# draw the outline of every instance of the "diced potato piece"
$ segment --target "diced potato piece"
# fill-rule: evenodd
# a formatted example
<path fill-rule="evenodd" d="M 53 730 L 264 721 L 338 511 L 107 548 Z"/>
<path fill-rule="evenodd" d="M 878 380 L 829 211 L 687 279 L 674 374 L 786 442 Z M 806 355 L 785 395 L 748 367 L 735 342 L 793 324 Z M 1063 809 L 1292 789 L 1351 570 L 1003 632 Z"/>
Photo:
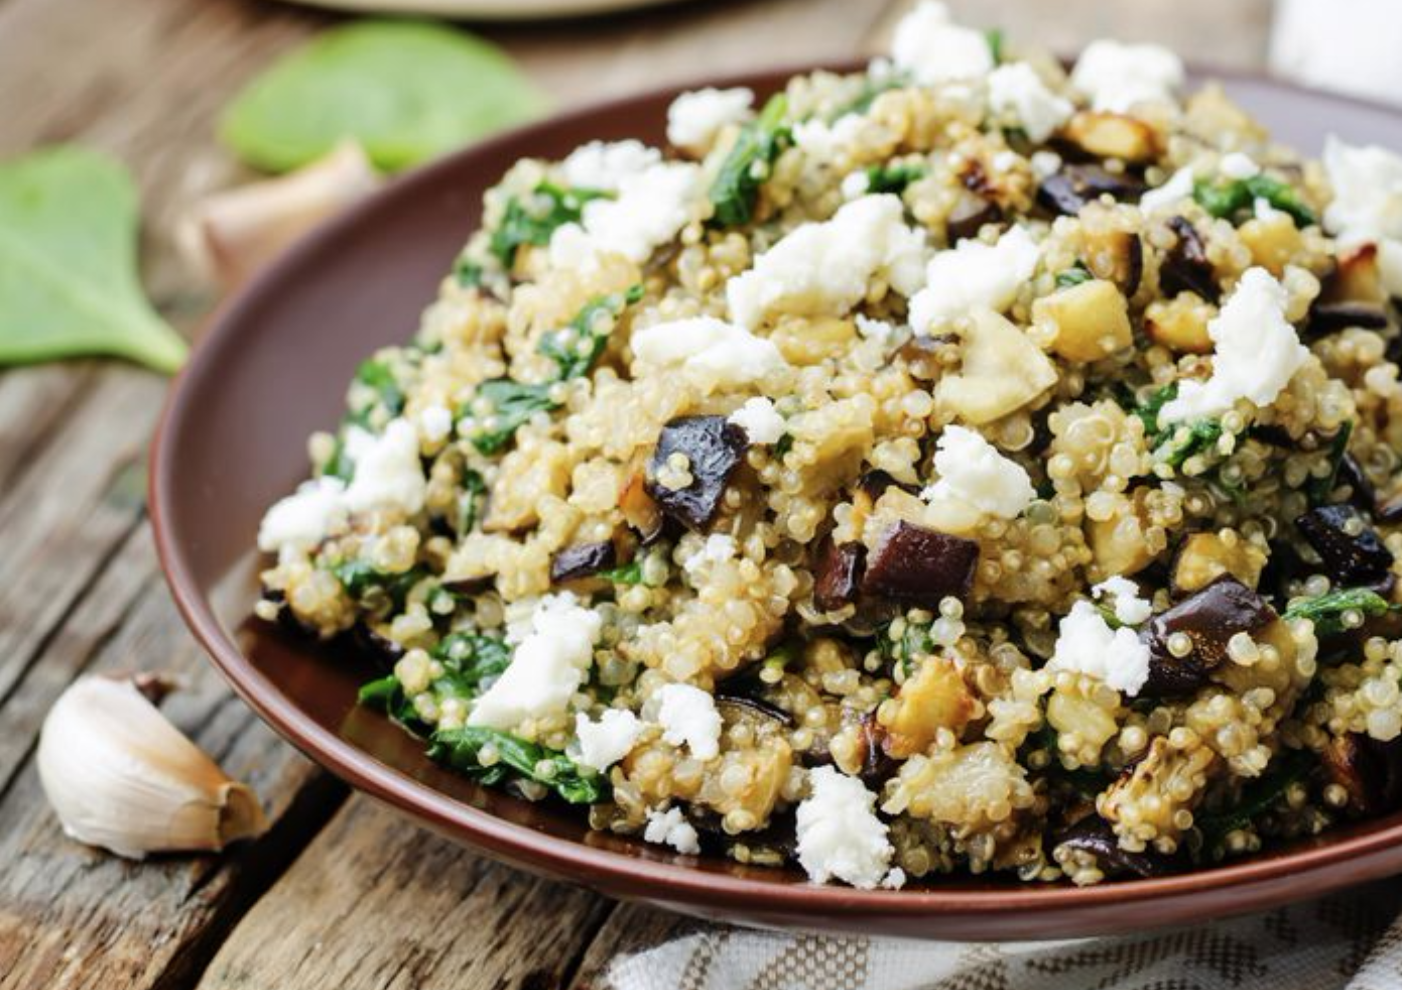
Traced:
<path fill-rule="evenodd" d="M 1057 690 L 1049 698 L 1046 711 L 1048 723 L 1060 734 L 1076 733 L 1085 744 L 1097 752 L 1119 729 L 1113 713 L 1081 695 Z"/>
<path fill-rule="evenodd" d="M 1080 214 L 1081 225 L 1080 256 L 1094 277 L 1114 282 L 1129 298 L 1134 295 L 1142 281 L 1143 269 L 1143 245 L 1136 230 L 1130 228 L 1133 221 L 1120 210 L 1097 201 L 1085 205 Z"/>
<path fill-rule="evenodd" d="M 1217 533 L 1193 533 L 1184 543 L 1175 562 L 1172 584 L 1178 593 L 1190 593 L 1200 590 L 1224 574 L 1229 574 L 1248 587 L 1255 588 L 1267 560 L 1265 551 L 1233 530 L 1227 529 Z"/>
<path fill-rule="evenodd" d="M 1303 249 L 1303 236 L 1290 216 L 1282 212 L 1267 219 L 1252 219 L 1242 224 L 1237 232 L 1251 253 L 1255 264 L 1266 268 L 1278 278 Z"/>
<path fill-rule="evenodd" d="M 912 676 L 904 682 L 889 709 L 883 709 L 889 718 L 878 717 L 888 732 L 884 746 L 887 753 L 896 759 L 904 759 L 923 751 L 933 742 L 939 728 L 946 728 L 957 733 L 969 721 L 974 709 L 974 700 L 953 661 L 945 657 L 933 657 L 924 661 Z"/>
<path fill-rule="evenodd" d="M 1352 250 L 1341 253 L 1337 269 L 1328 279 L 1326 285 L 1325 301 L 1355 301 L 1373 303 L 1383 303 L 1387 300 L 1381 281 L 1377 247 L 1372 243 L 1360 245 Z"/>
<path fill-rule="evenodd" d="M 1093 111 L 1082 111 L 1071 118 L 1064 131 L 1066 138 L 1093 155 L 1136 163 L 1150 160 L 1157 156 L 1157 141 L 1153 129 L 1143 121 L 1121 114 Z"/>
<path fill-rule="evenodd" d="M 769 337 L 790 364 L 804 366 L 816 364 L 827 358 L 841 355 L 847 351 L 855 337 L 855 326 L 850 320 L 827 317 L 783 317 Z"/>
<path fill-rule="evenodd" d="M 989 423 L 1024 406 L 1056 383 L 1058 376 L 1053 363 L 1022 330 L 998 314 L 985 310 L 972 314 L 965 335 L 960 374 L 945 376 L 936 384 L 935 397 L 939 409 L 972 425 Z"/>
<path fill-rule="evenodd" d="M 1112 282 L 1100 280 L 1091 280 L 1038 299 L 1033 308 L 1033 319 L 1039 323 L 1047 322 L 1055 326 L 1057 331 L 1052 347 L 1057 354 L 1071 361 L 1092 362 L 1108 356 L 1132 344 L 1132 334 L 1125 297 Z"/>
<path fill-rule="evenodd" d="M 1088 519 L 1086 523 L 1087 537 L 1100 579 L 1118 575 L 1130 576 L 1146 567 L 1154 559 L 1154 553 L 1144 538 L 1145 522 L 1140 511 L 1139 500 L 1119 496 L 1120 510 L 1107 519 Z"/>
<path fill-rule="evenodd" d="M 1155 300 L 1146 308 L 1144 324 L 1146 332 L 1150 339 L 1176 353 L 1208 354 L 1213 352 L 1214 345 L 1207 331 L 1208 322 L 1216 315 L 1216 309 L 1193 292 L 1183 292 L 1168 300 Z"/>

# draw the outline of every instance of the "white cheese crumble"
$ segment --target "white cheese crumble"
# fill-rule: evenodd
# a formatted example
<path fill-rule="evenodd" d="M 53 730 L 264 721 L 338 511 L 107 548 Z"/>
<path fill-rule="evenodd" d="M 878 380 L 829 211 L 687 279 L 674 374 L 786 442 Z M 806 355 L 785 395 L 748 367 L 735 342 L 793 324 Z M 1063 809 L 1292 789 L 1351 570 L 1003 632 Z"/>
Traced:
<path fill-rule="evenodd" d="M 511 663 L 493 685 L 477 699 L 468 717 L 467 725 L 510 730 L 529 720 L 564 713 L 583 681 L 602 629 L 602 619 L 593 610 L 580 606 L 572 593 L 566 593 L 544 596 L 537 604 L 530 620 L 530 631 L 514 649 Z"/>
<path fill-rule="evenodd" d="M 1345 246 L 1376 243 L 1379 253 L 1379 264 L 1385 290 L 1392 295 L 1402 295 L 1402 156 L 1378 146 L 1351 146 L 1330 135 L 1325 147 L 1323 162 L 1335 196 L 1324 214 L 1325 227 Z"/>
<path fill-rule="evenodd" d="M 938 438 L 934 464 L 940 478 L 922 492 L 922 497 L 930 502 L 953 500 L 971 505 L 985 513 L 1006 519 L 1016 518 L 1035 498 L 1036 494 L 1027 471 L 1020 465 L 1003 455 L 978 432 L 959 425 L 949 425 Z"/>
<path fill-rule="evenodd" d="M 453 430 L 453 417 L 451 411 L 445 406 L 436 404 L 423 408 L 418 417 L 418 426 L 423 439 L 434 445 L 438 444 L 447 439 Z"/>
<path fill-rule="evenodd" d="M 862 114 L 848 113 L 831 123 L 816 117 L 796 123 L 792 128 L 792 135 L 795 146 L 809 158 L 822 161 L 832 161 L 841 157 L 848 149 L 858 145 L 863 131 L 873 123 Z"/>
<path fill-rule="evenodd" d="M 843 205 L 828 222 L 801 224 L 755 260 L 753 268 L 730 279 L 725 290 L 732 319 L 754 329 L 773 313 L 843 316 L 866 297 L 873 279 L 882 279 L 903 295 L 909 295 L 919 287 L 925 255 L 925 234 L 905 225 L 902 200 L 891 194 L 865 196 Z"/>
<path fill-rule="evenodd" d="M 899 331 L 896 325 L 890 322 L 872 318 L 859 313 L 854 318 L 855 325 L 858 333 L 863 339 L 876 341 L 882 346 L 888 346 L 894 339 Z"/>
<path fill-rule="evenodd" d="M 915 294 L 910 303 L 910 322 L 917 335 L 951 321 L 975 309 L 988 309 L 1001 313 L 1012 303 L 1020 287 L 1032 277 L 1040 257 L 1040 248 L 1022 227 L 1012 227 L 993 245 L 971 239 L 962 240 L 955 248 L 936 253 L 927 266 L 925 287 Z"/>
<path fill-rule="evenodd" d="M 765 397 L 756 397 L 747 400 L 743 405 L 730 414 L 728 422 L 741 427 L 752 444 L 770 445 L 778 442 L 785 432 L 785 419 L 776 411 L 773 401 Z"/>
<path fill-rule="evenodd" d="M 701 153 L 709 149 L 722 129 L 729 125 L 742 123 L 749 118 L 754 95 L 750 88 L 738 87 L 727 89 L 706 88 L 680 94 L 670 105 L 667 112 L 667 136 L 670 143 L 679 148 L 695 153 Z"/>
<path fill-rule="evenodd" d="M 755 336 L 745 329 L 712 317 L 696 317 L 658 324 L 635 331 L 630 340 L 636 363 L 651 369 L 678 367 L 688 378 L 708 388 L 732 388 L 747 385 L 790 367 L 770 339 Z"/>
<path fill-rule="evenodd" d="M 1226 413 L 1243 397 L 1263 408 L 1272 403 L 1310 354 L 1285 316 L 1289 301 L 1288 291 L 1262 267 L 1247 270 L 1218 315 L 1208 323 L 1207 332 L 1214 344 L 1212 376 L 1206 381 L 1181 380 L 1176 398 L 1163 406 L 1159 414 L 1160 422 L 1171 423 Z"/>
<path fill-rule="evenodd" d="M 345 494 L 346 507 L 353 512 L 364 512 L 379 508 L 397 508 L 407 515 L 414 515 L 423 508 L 427 483 L 422 468 L 418 433 L 413 424 L 401 417 L 390 421 L 379 436 L 355 428 L 347 432 L 346 452 L 355 467 L 353 479 Z"/>
<path fill-rule="evenodd" d="M 341 479 L 329 475 L 301 483 L 295 493 L 283 498 L 270 507 L 261 522 L 257 540 L 259 549 L 265 552 L 281 552 L 285 549 L 309 551 L 315 548 L 345 516 L 344 492 L 345 486 Z"/>
<path fill-rule="evenodd" d="M 982 78 L 994 68 L 994 59 L 987 37 L 980 31 L 953 23 L 946 5 L 936 0 L 921 0 L 918 6 L 901 20 L 895 28 L 892 45 L 892 60 L 896 67 L 909 73 L 921 85 L 932 85 L 958 79 Z"/>
<path fill-rule="evenodd" d="M 1032 153 L 1029 160 L 1033 173 L 1039 180 L 1044 179 L 1060 171 L 1063 165 L 1063 158 L 1055 152 L 1047 150 L 1039 150 Z"/>
<path fill-rule="evenodd" d="M 860 169 L 846 174 L 840 185 L 840 191 L 844 201 L 851 201 L 866 195 L 869 189 L 870 181 L 866 170 Z"/>
<path fill-rule="evenodd" d="M 600 254 L 619 254 L 639 264 L 647 260 L 658 247 L 672 240 L 690 218 L 700 179 L 700 167 L 691 163 L 667 162 L 619 177 L 616 198 L 591 199 L 583 204 L 580 223 L 564 223 L 552 234 L 549 250 L 551 264 L 558 268 L 588 267 Z"/>
<path fill-rule="evenodd" d="M 719 754 L 719 744 L 722 722 L 711 695 L 695 686 L 680 684 L 669 684 L 662 687 L 655 696 L 658 702 L 657 720 L 664 730 L 663 740 L 674 746 L 687 745 L 693 757 L 704 762 L 714 758 Z"/>
<path fill-rule="evenodd" d="M 1136 626 L 1147 620 L 1152 615 L 1152 603 L 1140 597 L 1138 588 L 1133 582 L 1122 576 L 1114 576 L 1092 587 L 1091 592 L 1097 600 L 1106 595 L 1112 596 L 1114 603 L 1114 612 L 1117 620 L 1123 624 Z"/>
<path fill-rule="evenodd" d="M 1102 38 L 1085 47 L 1074 68 L 1071 79 L 1072 85 L 1088 96 L 1095 110 L 1124 113 L 1139 103 L 1171 101 L 1186 79 L 1183 63 L 1175 53 L 1159 45 L 1147 44 L 1126 44 Z"/>
<path fill-rule="evenodd" d="M 1175 208 L 1184 200 L 1189 198 L 1194 194 L 1195 178 L 1194 170 L 1188 165 L 1176 171 L 1165 183 L 1146 192 L 1140 197 L 1139 208 L 1146 215 Z"/>
<path fill-rule="evenodd" d="M 861 889 L 875 889 L 889 877 L 893 884 L 903 879 L 888 869 L 894 850 L 888 838 L 888 827 L 875 813 L 876 796 L 856 778 L 845 776 L 831 766 L 812 769 L 808 775 L 811 794 L 798 805 L 796 816 L 798 860 L 814 883 L 824 883 L 835 878 Z"/>
<path fill-rule="evenodd" d="M 1112 630 L 1094 605 L 1081 599 L 1074 604 L 1070 613 L 1061 620 L 1058 639 L 1047 669 L 1079 672 L 1098 678 L 1113 688 L 1130 696 L 1136 696 L 1148 679 L 1150 652 L 1134 630 L 1124 627 Z"/>
<path fill-rule="evenodd" d="M 1074 112 L 1074 104 L 1050 90 L 1032 67 L 1025 63 L 1014 63 L 998 67 L 988 76 L 989 106 L 993 115 L 1017 122 L 1034 142 L 1043 142 L 1065 123 Z"/>
<path fill-rule="evenodd" d="M 1244 180 L 1260 174 L 1261 168 L 1251 157 L 1241 152 L 1230 152 L 1222 157 L 1218 166 L 1219 172 L 1225 177 L 1232 180 Z"/>
<path fill-rule="evenodd" d="M 713 563 L 721 563 L 733 559 L 737 552 L 737 546 L 733 536 L 718 533 L 709 535 L 698 550 L 683 559 L 683 568 L 688 575 L 694 575 Z"/>
<path fill-rule="evenodd" d="M 578 764 L 602 773 L 623 758 L 630 752 L 642 730 L 642 724 L 631 711 L 610 708 L 604 711 L 597 722 L 593 722 L 583 712 L 576 715 L 575 730 L 579 748 Z"/>
<path fill-rule="evenodd" d="M 624 180 L 631 178 L 662 162 L 661 151 L 631 139 L 617 142 L 592 141 L 577 148 L 561 162 L 560 167 L 564 182 L 568 187 L 616 193 Z"/>
<path fill-rule="evenodd" d="M 673 807 L 664 811 L 653 809 L 647 810 L 647 822 L 644 832 L 644 840 L 652 843 L 668 845 L 683 854 L 694 855 L 700 852 L 699 839 L 695 828 L 688 822 L 680 809 Z"/>

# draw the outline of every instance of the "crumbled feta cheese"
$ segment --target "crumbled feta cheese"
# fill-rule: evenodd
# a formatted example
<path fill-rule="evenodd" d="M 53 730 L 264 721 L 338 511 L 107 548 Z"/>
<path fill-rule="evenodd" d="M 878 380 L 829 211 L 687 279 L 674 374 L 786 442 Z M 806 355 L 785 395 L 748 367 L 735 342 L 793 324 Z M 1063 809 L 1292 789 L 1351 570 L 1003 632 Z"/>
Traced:
<path fill-rule="evenodd" d="M 567 592 L 559 595 L 546 595 L 537 604 L 530 620 L 531 630 L 514 649 L 511 663 L 493 685 L 476 700 L 466 724 L 511 731 L 524 721 L 564 713 L 583 682 L 602 629 L 602 618 L 591 609 L 579 605 L 574 595 Z"/>
<path fill-rule="evenodd" d="M 742 406 L 730 414 L 728 422 L 740 426 L 745 432 L 751 444 L 770 445 L 778 442 L 785 430 L 785 421 L 783 416 L 776 411 L 773 401 L 765 397 L 756 397 L 747 400 Z"/>
<path fill-rule="evenodd" d="M 658 709 L 657 720 L 664 730 L 663 740 L 674 746 L 686 745 L 694 758 L 705 762 L 719 755 L 719 744 L 722 722 L 711 695 L 695 686 L 680 684 L 667 684 L 657 692 Z"/>
<path fill-rule="evenodd" d="M 1125 44 L 1111 40 L 1097 40 L 1086 47 L 1076 64 L 1071 77 L 1072 84 L 1091 99 L 1093 108 L 1098 111 L 1126 112 L 1139 103 L 1170 101 L 1185 79 L 1184 65 L 1176 54 L 1162 46 L 1150 44 Z"/>
<path fill-rule="evenodd" d="M 875 813 L 876 796 L 857 779 L 843 775 L 833 767 L 823 765 L 808 772 L 811 794 L 799 804 L 796 814 L 798 860 L 814 883 L 823 883 L 835 878 L 861 889 L 875 889 L 889 876 L 894 884 L 900 879 L 889 868 L 894 849 L 888 838 L 888 827 Z"/>
<path fill-rule="evenodd" d="M 1136 696 L 1148 679 L 1150 650 L 1134 630 L 1124 627 L 1112 630 L 1097 608 L 1089 602 L 1081 600 L 1074 604 L 1070 613 L 1061 620 L 1058 640 L 1046 669 L 1073 671 L 1087 674 L 1130 696 Z"/>
<path fill-rule="evenodd" d="M 593 722 L 583 712 L 576 715 L 575 729 L 579 747 L 579 755 L 576 761 L 579 765 L 602 773 L 629 753 L 642 730 L 642 724 L 631 711 L 610 708 L 604 711 L 597 722 Z"/>
<path fill-rule="evenodd" d="M 1258 175 L 1262 168 L 1249 156 L 1240 152 L 1231 152 L 1221 158 L 1218 168 L 1220 173 L 1225 177 L 1231 180 L 1244 180 Z"/>
<path fill-rule="evenodd" d="M 922 497 L 931 502 L 953 500 L 971 505 L 985 513 L 1006 519 L 1015 518 L 1037 497 L 1028 472 L 1020 465 L 1003 455 L 978 432 L 959 425 L 947 426 L 938 439 L 934 465 L 940 478 L 922 492 Z"/>
<path fill-rule="evenodd" d="M 1040 257 L 1040 248 L 1022 227 L 1011 227 L 994 246 L 972 239 L 963 240 L 954 248 L 936 253 L 929 263 L 926 274 L 926 286 L 914 295 L 910 304 L 911 324 L 916 333 L 923 333 L 966 314 L 973 309 L 989 309 L 1000 313 L 1012 304 L 1019 288 L 1032 277 Z"/>
<path fill-rule="evenodd" d="M 827 162 L 839 159 L 851 148 L 858 145 L 862 132 L 873 123 L 863 115 L 852 113 L 843 116 L 831 123 L 818 117 L 797 122 L 792 128 L 793 144 L 808 158 Z"/>
<path fill-rule="evenodd" d="M 706 539 L 699 550 L 684 559 L 683 568 L 688 575 L 694 575 L 711 564 L 724 562 L 732 559 L 736 556 L 737 548 L 734 538 L 727 534 L 711 534 Z"/>
<path fill-rule="evenodd" d="M 774 313 L 842 316 L 866 297 L 873 279 L 884 279 L 900 294 L 908 296 L 919 287 L 925 252 L 924 232 L 905 226 L 902 200 L 891 194 L 865 196 L 843 205 L 829 221 L 801 225 L 756 259 L 753 268 L 730 279 L 726 292 L 732 319 L 753 329 Z"/>
<path fill-rule="evenodd" d="M 1139 597 L 1139 589 L 1134 583 L 1122 576 L 1114 576 L 1092 587 L 1091 591 L 1094 598 L 1099 599 L 1107 594 L 1113 596 L 1115 617 L 1124 625 L 1138 625 L 1148 619 L 1152 613 L 1152 605 L 1150 601 Z"/>
<path fill-rule="evenodd" d="M 1050 90 L 1032 67 L 1026 63 L 1014 63 L 998 67 L 988 77 L 990 111 L 997 117 L 1009 119 L 1019 124 L 1033 142 L 1043 142 L 1065 123 L 1074 112 L 1074 104 Z"/>
<path fill-rule="evenodd" d="M 1044 179 L 1060 171 L 1063 164 L 1063 160 L 1060 155 L 1055 152 L 1046 150 L 1038 150 L 1033 153 L 1029 159 L 1033 173 L 1039 180 Z"/>
<path fill-rule="evenodd" d="M 986 36 L 980 31 L 953 23 L 946 5 L 935 0 L 921 0 L 917 7 L 902 19 L 895 28 L 892 45 L 892 60 L 896 67 L 911 74 L 919 84 L 928 85 L 959 79 L 982 78 L 994 68 L 993 53 Z"/>
<path fill-rule="evenodd" d="M 1189 198 L 1193 195 L 1195 183 L 1194 171 L 1189 165 L 1176 171 L 1165 183 L 1144 193 L 1139 200 L 1139 209 L 1146 215 L 1175 208 L 1184 200 Z"/>
<path fill-rule="evenodd" d="M 267 512 L 261 522 L 257 540 L 259 549 L 265 552 L 280 552 L 286 549 L 310 551 L 323 541 L 339 520 L 343 520 L 346 512 L 344 501 L 345 486 L 341 479 L 329 475 L 302 483 L 295 493 L 276 502 Z"/>
<path fill-rule="evenodd" d="M 700 167 L 692 163 L 668 162 L 650 166 L 640 171 L 619 177 L 616 198 L 591 199 L 583 204 L 580 223 L 562 224 L 552 235 L 549 250 L 551 264 L 558 268 L 586 268 L 599 254 L 618 254 L 638 263 L 646 261 L 658 247 L 673 239 L 690 218 L 700 179 Z"/>
<path fill-rule="evenodd" d="M 857 314 L 854 320 L 858 335 L 865 339 L 875 340 L 883 346 L 889 345 L 898 332 L 897 328 L 893 323 L 868 317 L 863 314 Z"/>
<path fill-rule="evenodd" d="M 788 364 L 771 340 L 753 335 L 745 329 L 712 317 L 698 317 L 658 324 L 635 331 L 631 338 L 631 345 L 637 364 L 654 369 L 679 367 L 687 377 L 708 388 L 722 387 L 729 388 L 741 387 L 788 368 Z"/>
<path fill-rule="evenodd" d="M 1207 381 L 1181 380 L 1176 398 L 1163 406 L 1159 414 L 1160 422 L 1170 423 L 1222 414 L 1230 410 L 1242 397 L 1262 407 L 1270 405 L 1310 354 L 1285 316 L 1289 301 L 1288 291 L 1263 268 L 1253 268 L 1244 273 L 1232 295 L 1206 329 L 1214 345 L 1212 374 Z"/>
<path fill-rule="evenodd" d="M 722 90 L 710 88 L 681 93 L 670 105 L 667 112 L 667 138 L 674 146 L 695 153 L 702 153 L 710 147 L 721 130 L 728 125 L 742 123 L 749 117 L 754 95 L 751 89 L 741 87 Z"/>
<path fill-rule="evenodd" d="M 663 158 L 659 150 L 632 139 L 615 142 L 593 141 L 579 147 L 563 160 L 560 166 L 565 183 L 568 187 L 616 193 L 624 180 L 631 178 L 662 162 Z"/>
<path fill-rule="evenodd" d="M 420 412 L 418 419 L 419 430 L 423 438 L 431 444 L 437 444 L 447 439 L 453 428 L 453 417 L 451 412 L 446 406 L 436 404 L 427 407 Z"/>
<path fill-rule="evenodd" d="M 855 200 L 867 194 L 870 184 L 869 174 L 863 169 L 859 169 L 848 174 L 844 177 L 840 185 L 840 191 L 845 201 Z"/>
<path fill-rule="evenodd" d="M 680 809 L 673 807 L 664 811 L 649 809 L 647 813 L 647 823 L 644 833 L 644 840 L 652 843 L 669 845 L 682 854 L 695 855 L 700 852 L 699 837 L 694 827 L 688 822 Z"/>
<path fill-rule="evenodd" d="M 1335 196 L 1324 214 L 1325 227 L 1347 247 L 1371 242 L 1378 246 L 1380 269 L 1385 290 L 1391 295 L 1402 295 L 1402 156 L 1378 146 L 1351 146 L 1330 135 L 1322 159 Z"/>
<path fill-rule="evenodd" d="M 898 890 L 904 887 L 907 881 L 907 876 L 904 870 L 899 867 L 893 867 L 881 882 L 881 886 L 886 889 Z"/>
<path fill-rule="evenodd" d="M 407 515 L 414 515 L 422 509 L 427 485 L 421 464 L 418 432 L 407 419 L 398 418 L 389 422 L 378 437 L 363 430 L 353 430 L 348 433 L 346 451 L 355 466 L 353 479 L 345 494 L 346 507 L 353 512 L 363 512 L 379 508 L 397 508 Z"/>

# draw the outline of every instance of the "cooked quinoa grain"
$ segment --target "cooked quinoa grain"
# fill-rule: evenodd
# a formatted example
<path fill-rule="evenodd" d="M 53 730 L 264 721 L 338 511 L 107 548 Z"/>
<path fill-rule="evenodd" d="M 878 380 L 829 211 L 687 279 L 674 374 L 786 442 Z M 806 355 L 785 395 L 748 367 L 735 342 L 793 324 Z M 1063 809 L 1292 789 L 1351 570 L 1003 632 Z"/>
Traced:
<path fill-rule="evenodd" d="M 358 368 L 341 425 L 309 441 L 313 478 L 266 513 L 258 543 L 271 557 L 256 615 L 375 652 L 385 669 L 361 696 L 425 739 L 433 758 L 488 785 L 584 807 L 592 827 L 757 866 L 798 864 L 816 880 L 888 889 L 958 871 L 1083 884 L 1199 867 L 1402 805 L 1402 629 L 1396 588 L 1402 544 L 1402 335 L 1402 157 L 1331 140 L 1321 163 L 1282 148 L 1214 85 L 1186 94 L 1181 63 L 1168 51 L 1097 42 L 1068 77 L 1046 54 L 988 42 L 927 1 L 899 26 L 892 56 L 857 74 L 810 73 L 759 104 L 747 89 L 685 94 L 669 114 L 669 149 L 632 141 L 586 144 L 560 162 L 522 160 L 485 197 L 484 216 L 409 344 L 381 349 Z"/>

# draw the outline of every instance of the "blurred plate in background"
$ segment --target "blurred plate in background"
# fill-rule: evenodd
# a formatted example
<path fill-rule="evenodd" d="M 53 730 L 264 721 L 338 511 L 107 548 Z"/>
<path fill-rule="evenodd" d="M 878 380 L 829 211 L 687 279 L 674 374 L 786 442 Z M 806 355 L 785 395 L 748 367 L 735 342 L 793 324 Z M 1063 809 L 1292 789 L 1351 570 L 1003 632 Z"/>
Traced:
<path fill-rule="evenodd" d="M 285 0 L 289 2 L 326 8 L 369 13 L 416 14 L 475 19 L 510 20 L 524 20 L 579 16 L 674 3 L 679 0 Z"/>

